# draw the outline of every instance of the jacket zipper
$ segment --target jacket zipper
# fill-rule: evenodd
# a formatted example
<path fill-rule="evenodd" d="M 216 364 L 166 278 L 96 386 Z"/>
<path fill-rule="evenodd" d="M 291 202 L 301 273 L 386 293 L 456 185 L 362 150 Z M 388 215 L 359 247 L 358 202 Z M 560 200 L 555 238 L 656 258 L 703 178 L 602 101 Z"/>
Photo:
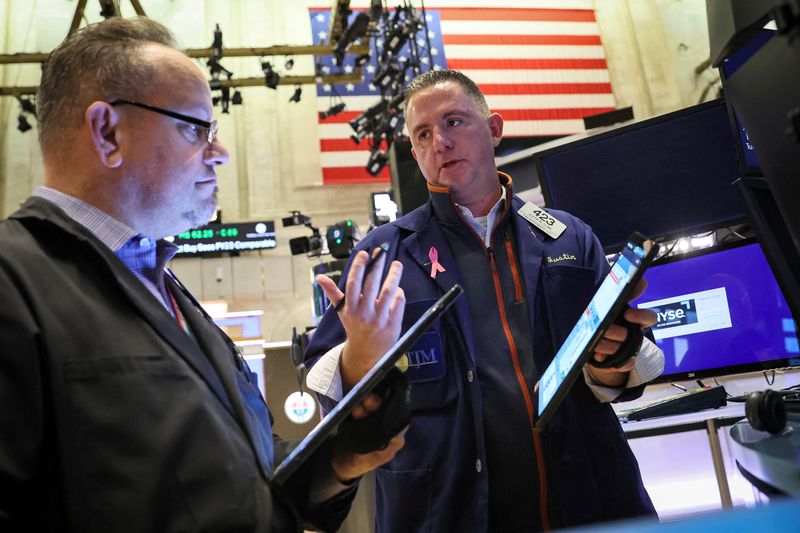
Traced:
<path fill-rule="evenodd" d="M 520 364 L 517 348 L 510 329 L 505 309 L 500 281 L 495 258 L 494 252 L 490 246 L 487 251 L 489 257 L 496 297 L 498 304 L 502 326 L 509 346 L 518 383 L 523 395 L 528 416 L 529 425 L 534 443 L 540 489 L 540 513 L 543 529 L 548 532 L 550 528 L 549 518 L 547 510 L 547 479 L 544 465 L 541 441 L 539 433 L 534 428 L 534 412 L 533 403 Z"/>
<path fill-rule="evenodd" d="M 506 234 L 505 244 L 507 255 L 508 256 L 511 269 L 515 293 L 515 299 L 514 303 L 519 303 L 523 301 L 523 295 L 520 274 L 517 265 L 516 259 L 510 239 L 508 234 Z"/>
<path fill-rule="evenodd" d="M 475 236 L 485 248 L 488 256 L 502 325 L 511 354 L 517 380 L 523 395 L 528 416 L 529 425 L 533 439 L 540 490 L 539 508 L 543 531 L 551 531 L 547 503 L 547 478 L 545 468 L 541 441 L 539 433 L 534 429 L 534 412 L 533 403 L 521 369 L 517 348 L 510 329 L 505 309 L 501 286 L 493 250 L 490 246 L 486 246 L 485 242 L 475 230 L 464 218 L 454 204 L 453 209 L 466 227 L 470 229 Z M 519 273 L 516 268 L 516 261 L 512 250 L 509 255 L 515 287 L 515 297 L 522 298 L 522 293 Z M 511 201 L 506 201 L 506 213 L 509 208 Z M 510 250 L 510 244 L 506 238 L 506 245 Z"/>

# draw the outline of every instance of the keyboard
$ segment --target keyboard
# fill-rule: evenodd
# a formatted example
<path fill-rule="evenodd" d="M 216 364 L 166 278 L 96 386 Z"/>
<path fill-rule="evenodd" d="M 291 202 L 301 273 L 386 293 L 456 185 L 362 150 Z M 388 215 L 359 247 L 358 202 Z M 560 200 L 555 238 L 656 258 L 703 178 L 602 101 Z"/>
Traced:
<path fill-rule="evenodd" d="M 617 417 L 629 421 L 636 421 L 656 417 L 689 413 L 712 408 L 717 408 L 727 405 L 725 388 L 720 386 L 691 389 L 679 394 L 657 400 L 636 408 L 620 411 Z"/>

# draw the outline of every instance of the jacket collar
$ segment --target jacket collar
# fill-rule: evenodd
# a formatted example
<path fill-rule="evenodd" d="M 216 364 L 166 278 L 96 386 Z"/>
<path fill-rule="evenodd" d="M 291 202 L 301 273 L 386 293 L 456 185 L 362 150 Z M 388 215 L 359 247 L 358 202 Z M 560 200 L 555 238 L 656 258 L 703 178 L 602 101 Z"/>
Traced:
<path fill-rule="evenodd" d="M 426 204 L 392 223 L 409 234 L 402 238 L 403 244 L 419 267 L 424 271 L 426 276 L 431 274 L 432 263 L 430 256 L 431 246 L 436 248 L 438 260 L 447 270 L 439 273 L 433 281 L 445 292 L 455 283 L 460 283 L 461 275 L 458 270 L 454 256 L 436 217 L 432 203 L 430 199 Z M 530 297 L 537 291 L 544 251 L 541 233 L 537 232 L 523 217 L 514 215 L 526 202 L 513 195 L 511 177 L 503 173 L 497 173 L 501 184 L 506 188 L 506 203 L 503 216 L 511 215 L 511 220 L 516 238 L 518 257 L 523 273 L 528 295 L 526 299 L 532 328 L 535 321 L 535 299 Z M 456 316 L 461 324 L 467 346 L 473 346 L 471 320 L 467 298 L 460 298 L 454 305 Z M 474 354 L 470 354 L 472 359 L 474 364 Z"/>
<path fill-rule="evenodd" d="M 108 247 L 103 244 L 84 226 L 70 218 L 58 207 L 44 199 L 32 197 L 23 204 L 20 209 L 9 217 L 18 220 L 32 232 L 36 232 L 38 227 L 43 231 L 57 230 L 62 232 L 84 249 L 98 257 L 98 264 L 103 266 L 116 282 L 131 303 L 140 313 L 142 317 L 164 341 L 168 343 L 203 379 L 219 400 L 228 409 L 235 412 L 230 396 L 226 392 L 226 388 L 206 355 L 196 341 L 186 333 L 155 298 L 143 287 L 141 282 Z M 238 401 L 238 396 L 234 396 L 234 402 Z"/>

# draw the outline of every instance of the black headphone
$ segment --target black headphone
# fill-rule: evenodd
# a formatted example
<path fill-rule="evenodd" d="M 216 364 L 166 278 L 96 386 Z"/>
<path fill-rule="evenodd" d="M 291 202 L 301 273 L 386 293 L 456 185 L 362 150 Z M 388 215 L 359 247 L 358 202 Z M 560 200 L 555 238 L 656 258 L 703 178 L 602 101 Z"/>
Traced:
<path fill-rule="evenodd" d="M 768 432 L 772 434 L 777 434 L 782 432 L 786 426 L 787 418 L 787 411 L 800 412 L 800 402 L 783 398 L 788 394 L 797 394 L 793 392 L 781 392 L 768 389 L 766 390 L 749 394 L 746 400 L 745 413 L 749 423 L 754 429 Z"/>

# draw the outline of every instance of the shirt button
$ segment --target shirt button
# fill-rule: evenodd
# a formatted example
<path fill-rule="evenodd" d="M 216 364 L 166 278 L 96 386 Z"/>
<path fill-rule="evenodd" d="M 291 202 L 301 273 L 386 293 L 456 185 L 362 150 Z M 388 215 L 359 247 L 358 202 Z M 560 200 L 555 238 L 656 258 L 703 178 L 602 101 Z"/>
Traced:
<path fill-rule="evenodd" d="M 472 383 L 474 379 L 474 375 L 472 370 L 470 369 L 467 374 L 467 379 L 469 383 Z"/>
<path fill-rule="evenodd" d="M 482 468 L 482 464 L 480 459 L 477 459 L 475 465 L 476 470 L 479 474 L 481 472 Z"/>
<path fill-rule="evenodd" d="M 150 239 L 146 237 L 142 237 L 139 242 L 139 246 L 142 248 L 145 248 L 150 246 Z"/>

